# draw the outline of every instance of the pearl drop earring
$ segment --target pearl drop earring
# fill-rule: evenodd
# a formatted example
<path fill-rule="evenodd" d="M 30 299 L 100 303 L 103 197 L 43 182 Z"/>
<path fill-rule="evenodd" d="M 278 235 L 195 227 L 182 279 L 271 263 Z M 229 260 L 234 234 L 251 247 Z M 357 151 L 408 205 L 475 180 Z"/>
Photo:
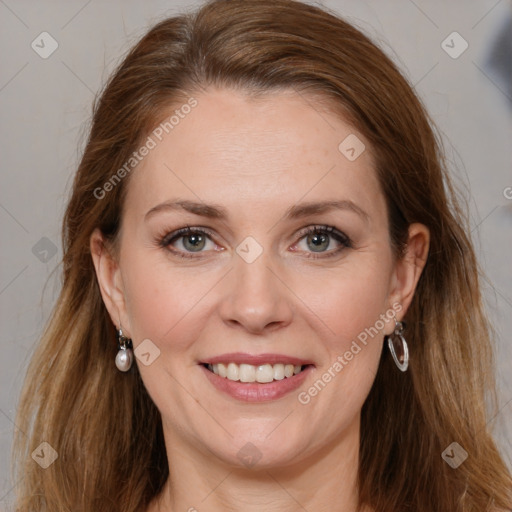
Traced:
<path fill-rule="evenodd" d="M 133 347 L 131 338 L 124 337 L 121 325 L 117 332 L 117 336 L 118 352 L 115 359 L 115 364 L 119 371 L 126 372 L 130 369 L 133 363 L 133 353 L 132 349 Z"/>

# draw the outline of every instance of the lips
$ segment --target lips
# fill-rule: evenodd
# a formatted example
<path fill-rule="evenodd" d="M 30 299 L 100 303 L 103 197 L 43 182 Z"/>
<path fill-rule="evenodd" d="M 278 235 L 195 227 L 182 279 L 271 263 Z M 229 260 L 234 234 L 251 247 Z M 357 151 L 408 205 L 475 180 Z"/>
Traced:
<path fill-rule="evenodd" d="M 310 361 L 280 354 L 265 354 L 255 355 L 240 353 L 232 353 L 209 358 L 201 363 L 208 379 L 217 389 L 237 399 L 244 401 L 266 401 L 279 398 L 297 388 L 304 380 L 314 366 Z"/>

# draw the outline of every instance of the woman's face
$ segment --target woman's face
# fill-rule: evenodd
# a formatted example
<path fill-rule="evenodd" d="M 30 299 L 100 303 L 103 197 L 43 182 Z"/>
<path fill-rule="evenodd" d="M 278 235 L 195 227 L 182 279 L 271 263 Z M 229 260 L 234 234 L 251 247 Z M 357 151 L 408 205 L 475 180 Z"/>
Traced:
<path fill-rule="evenodd" d="M 395 312 L 401 319 L 410 299 L 414 270 L 394 260 L 390 244 L 385 200 L 378 184 L 368 141 L 340 118 L 319 108 L 315 100 L 292 92 L 274 92 L 255 99 L 235 90 L 211 89 L 194 96 L 197 105 L 158 137 L 152 136 L 156 144 L 130 177 L 120 235 L 119 257 L 112 273 L 111 287 L 104 296 L 116 326 L 120 318 L 125 333 L 133 339 L 137 363 L 145 386 L 162 415 L 168 451 L 187 450 L 234 465 L 285 466 L 358 439 L 360 410 L 375 378 L 385 335 L 393 332 Z"/>

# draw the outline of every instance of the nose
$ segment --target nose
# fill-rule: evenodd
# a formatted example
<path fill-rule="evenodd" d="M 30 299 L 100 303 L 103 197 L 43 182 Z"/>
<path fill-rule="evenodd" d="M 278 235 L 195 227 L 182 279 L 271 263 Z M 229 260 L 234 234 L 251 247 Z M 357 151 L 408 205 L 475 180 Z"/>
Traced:
<path fill-rule="evenodd" d="M 288 326 L 292 320 L 293 312 L 290 293 L 278 271 L 274 270 L 271 265 L 270 256 L 264 251 L 261 256 L 251 263 L 247 263 L 241 257 L 235 256 L 233 269 L 229 274 L 223 293 L 223 297 L 220 307 L 220 313 L 223 320 L 229 327 L 242 329 L 253 334 L 260 334 Z"/>

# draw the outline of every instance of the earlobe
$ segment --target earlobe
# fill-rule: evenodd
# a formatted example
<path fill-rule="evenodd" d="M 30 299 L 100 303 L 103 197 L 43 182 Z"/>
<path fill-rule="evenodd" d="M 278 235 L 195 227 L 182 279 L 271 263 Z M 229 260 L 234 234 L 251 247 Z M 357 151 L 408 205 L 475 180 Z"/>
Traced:
<path fill-rule="evenodd" d="M 404 316 L 411 302 L 418 282 L 426 264 L 429 250 L 430 234 L 428 229 L 425 225 L 418 223 L 414 223 L 409 226 L 409 231 L 408 240 L 403 255 L 396 263 L 394 279 L 394 288 L 392 294 L 392 302 L 397 301 L 402 305 L 401 318 Z"/>
<path fill-rule="evenodd" d="M 115 326 L 119 326 L 120 322 L 126 317 L 125 310 L 125 304 L 123 287 L 120 269 L 118 263 L 109 249 L 104 237 L 99 229 L 95 229 L 90 238 L 90 250 L 94 265 L 97 279 L 103 301 Z M 128 328 L 125 321 L 123 321 L 123 329 Z"/>

